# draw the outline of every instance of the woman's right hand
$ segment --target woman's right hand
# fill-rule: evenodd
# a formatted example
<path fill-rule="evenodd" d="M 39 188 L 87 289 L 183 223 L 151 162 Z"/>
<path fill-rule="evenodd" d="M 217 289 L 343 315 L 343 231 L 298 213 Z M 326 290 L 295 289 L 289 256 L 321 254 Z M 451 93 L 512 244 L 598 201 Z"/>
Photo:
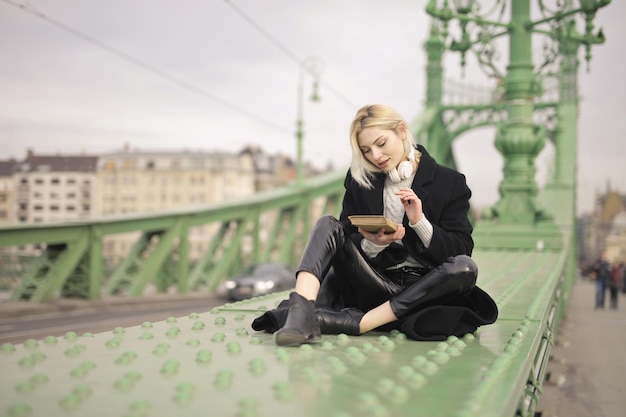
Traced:
<path fill-rule="evenodd" d="M 385 233 L 383 229 L 380 230 L 376 233 L 369 232 L 361 228 L 358 228 L 358 232 L 362 234 L 364 238 L 378 246 L 386 246 L 390 244 L 395 241 L 400 240 L 404 237 L 405 233 L 405 229 L 402 224 L 398 224 L 397 230 L 392 233 Z"/>

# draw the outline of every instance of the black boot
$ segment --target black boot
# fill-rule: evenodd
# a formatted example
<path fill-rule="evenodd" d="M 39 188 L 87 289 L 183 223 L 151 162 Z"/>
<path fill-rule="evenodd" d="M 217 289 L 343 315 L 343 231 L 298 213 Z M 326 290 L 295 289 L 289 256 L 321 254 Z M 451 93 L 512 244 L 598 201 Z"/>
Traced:
<path fill-rule="evenodd" d="M 303 297 L 295 292 L 291 292 L 289 298 L 289 304 L 287 316 L 284 326 L 275 333 L 275 343 L 280 346 L 295 346 L 316 341 L 321 338 L 320 328 L 315 318 L 315 311 L 314 302 Z"/>
<path fill-rule="evenodd" d="M 322 334 L 343 334 L 359 336 L 360 334 L 360 322 L 365 313 L 355 308 L 345 308 L 339 311 L 324 307 L 319 307 L 315 309 L 315 316 L 320 328 Z"/>
<path fill-rule="evenodd" d="M 469 256 L 463 255 L 459 255 L 447 259 L 444 263 L 422 277 L 416 282 L 391 299 L 390 302 L 391 308 L 398 319 L 405 317 L 410 311 L 414 311 L 426 306 L 434 302 L 438 302 L 450 297 L 467 295 L 471 292 L 475 285 L 478 271 L 475 263 Z"/>

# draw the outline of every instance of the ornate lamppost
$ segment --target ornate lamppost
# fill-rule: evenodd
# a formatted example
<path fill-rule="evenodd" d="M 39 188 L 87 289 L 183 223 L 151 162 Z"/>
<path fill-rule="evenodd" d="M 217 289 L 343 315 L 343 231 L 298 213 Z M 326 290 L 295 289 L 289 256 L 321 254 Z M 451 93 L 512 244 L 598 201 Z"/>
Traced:
<path fill-rule="evenodd" d="M 594 32 L 593 21 L 598 10 L 610 3 L 610 0 L 579 0 L 575 7 L 572 0 L 554 0 L 555 6 L 551 9 L 541 0 L 532 1 L 533 7 L 543 15 L 539 20 L 531 21 L 531 0 L 493 0 L 491 10 L 483 12 L 480 4 L 473 0 L 452 0 L 452 6 L 448 0 L 430 0 L 426 8 L 427 13 L 441 22 L 441 34 L 448 50 L 461 53 L 461 67 L 465 66 L 468 52 L 474 53 L 480 66 L 488 75 L 504 82 L 503 94 L 504 118 L 497 126 L 495 145 L 504 158 L 503 179 L 499 186 L 500 200 L 488 212 L 487 221 L 481 223 L 477 229 L 490 237 L 503 242 L 513 229 L 517 239 L 524 235 L 528 235 L 528 242 L 543 248 L 546 240 L 556 247 L 560 244 L 560 236 L 550 213 L 540 207 L 536 199 L 538 188 L 535 179 L 535 160 L 545 144 L 546 134 L 544 127 L 534 120 L 535 98 L 540 96 L 542 73 L 550 63 L 563 58 L 566 54 L 565 48 L 570 47 L 569 56 L 573 53 L 575 62 L 579 44 L 586 47 L 586 61 L 590 60 L 591 45 L 604 43 L 602 31 Z M 544 54 L 544 63 L 536 66 L 533 61 L 532 34 L 546 35 L 560 46 Z M 498 68 L 494 40 L 508 36 L 509 58 L 505 72 Z M 450 21 L 458 21 L 460 28 L 460 38 L 448 41 Z M 577 33 L 574 20 L 576 16 L 584 17 L 585 25 L 584 33 Z"/>
<path fill-rule="evenodd" d="M 297 113 L 296 132 L 297 148 L 296 183 L 298 186 L 302 184 L 304 177 L 303 144 L 304 131 L 303 130 L 304 85 L 304 79 L 308 73 L 313 79 L 312 93 L 309 101 L 316 102 L 320 100 L 318 92 L 319 82 L 320 75 L 324 68 L 323 61 L 316 57 L 308 57 L 299 65 L 299 74 L 297 96 Z"/>

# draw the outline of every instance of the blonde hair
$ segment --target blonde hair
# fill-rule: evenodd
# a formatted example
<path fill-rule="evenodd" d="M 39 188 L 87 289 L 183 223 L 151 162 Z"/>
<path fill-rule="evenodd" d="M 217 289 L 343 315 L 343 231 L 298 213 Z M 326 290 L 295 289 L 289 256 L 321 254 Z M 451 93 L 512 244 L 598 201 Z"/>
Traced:
<path fill-rule="evenodd" d="M 350 131 L 350 142 L 352 149 L 352 158 L 350 170 L 353 179 L 361 186 L 367 189 L 371 189 L 373 185 L 371 181 L 374 173 L 383 171 L 375 165 L 368 161 L 359 146 L 358 139 L 358 135 L 363 129 L 374 126 L 384 129 L 391 130 L 400 136 L 403 129 L 406 134 L 406 138 L 404 141 L 405 152 L 408 156 L 409 151 L 415 144 L 414 140 L 403 117 L 392 108 L 382 104 L 365 105 L 358 110 L 351 124 Z M 416 150 L 415 154 L 416 159 L 419 160 L 420 152 Z"/>

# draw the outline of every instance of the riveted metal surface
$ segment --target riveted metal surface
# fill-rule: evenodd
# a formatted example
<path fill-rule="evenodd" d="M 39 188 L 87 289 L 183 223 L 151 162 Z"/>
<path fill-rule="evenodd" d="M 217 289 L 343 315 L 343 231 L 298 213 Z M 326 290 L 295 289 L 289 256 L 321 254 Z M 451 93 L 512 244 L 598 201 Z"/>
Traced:
<path fill-rule="evenodd" d="M 557 282 L 553 278 L 561 267 L 558 253 L 488 251 L 474 254 L 481 269 L 478 284 L 494 297 L 500 309 L 500 318 L 496 323 L 460 338 L 452 337 L 442 342 L 415 342 L 399 332 L 384 333 L 374 332 L 358 337 L 342 335 L 324 335 L 321 342 L 296 348 L 276 347 L 272 335 L 253 331 L 249 325 L 254 318 L 278 304 L 287 294 L 281 293 L 225 305 L 209 311 L 128 328 L 117 328 L 109 332 L 32 340 L 19 345 L 5 344 L 0 351 L 0 416 L 88 415 L 93 416 L 161 416 L 184 415 L 237 416 L 435 416 L 514 415 L 525 385 L 534 366 L 534 354 L 540 347 L 550 297 Z"/>

